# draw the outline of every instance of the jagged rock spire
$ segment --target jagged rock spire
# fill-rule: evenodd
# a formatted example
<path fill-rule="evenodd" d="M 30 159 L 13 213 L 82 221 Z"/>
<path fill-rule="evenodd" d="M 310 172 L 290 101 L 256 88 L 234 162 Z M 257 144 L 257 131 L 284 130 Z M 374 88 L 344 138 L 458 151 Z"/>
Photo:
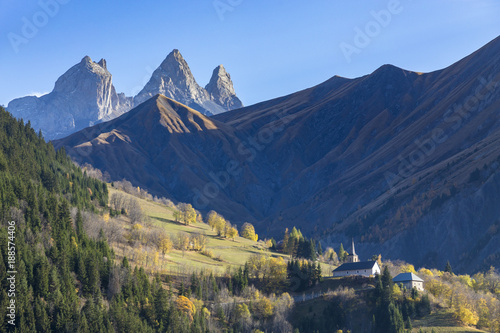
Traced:
<path fill-rule="evenodd" d="M 205 88 L 210 95 L 213 100 L 218 104 L 223 106 L 227 110 L 229 110 L 243 107 L 242 103 L 236 95 L 234 88 L 233 83 L 229 74 L 225 69 L 223 65 L 220 65 L 214 69 L 214 70 L 210 81 Z"/>
<path fill-rule="evenodd" d="M 231 79 L 229 75 L 222 65 L 217 67 L 214 71 L 211 79 L 206 89 L 198 85 L 186 61 L 178 50 L 174 49 L 154 72 L 150 80 L 140 92 L 134 98 L 135 106 L 158 94 L 164 95 L 179 102 L 195 109 L 207 115 L 211 115 L 242 107 L 241 101 L 236 97 Z"/>

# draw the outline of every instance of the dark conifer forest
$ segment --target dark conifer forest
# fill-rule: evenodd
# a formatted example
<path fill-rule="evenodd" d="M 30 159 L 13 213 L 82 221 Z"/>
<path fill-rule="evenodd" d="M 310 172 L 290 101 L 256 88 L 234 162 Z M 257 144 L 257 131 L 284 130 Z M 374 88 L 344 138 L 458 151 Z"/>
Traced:
<path fill-rule="evenodd" d="M 57 151 L 27 124 L 14 119 L 7 111 L 0 107 L 0 249 L 3 258 L 0 262 L 0 279 L 2 286 L 0 297 L 0 317 L 7 318 L 9 300 L 8 263 L 13 262 L 16 270 L 15 307 L 15 325 L 8 324 L 7 320 L 0 321 L 0 331 L 37 332 L 205 332 L 203 317 L 186 320 L 188 314 L 179 313 L 172 305 L 170 299 L 158 278 L 151 280 L 141 268 L 131 269 L 126 260 L 116 263 L 113 252 L 104 238 L 93 240 L 87 236 L 82 225 L 81 210 L 98 211 L 106 205 L 108 198 L 106 183 L 88 177 L 71 161 L 63 150 Z M 15 261 L 9 261 L 8 241 L 15 244 Z M 70 211 L 73 206 L 79 209 L 75 221 L 71 220 Z M 15 228 L 9 228 L 11 221 L 15 221 Z"/>

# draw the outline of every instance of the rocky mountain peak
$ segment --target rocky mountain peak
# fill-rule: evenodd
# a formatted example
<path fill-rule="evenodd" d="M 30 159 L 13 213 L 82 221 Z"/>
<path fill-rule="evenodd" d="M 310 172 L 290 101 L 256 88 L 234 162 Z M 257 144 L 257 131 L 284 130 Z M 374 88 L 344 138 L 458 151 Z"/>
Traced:
<path fill-rule="evenodd" d="M 92 61 L 89 56 L 85 56 L 80 62 L 72 67 L 59 77 L 52 92 L 39 98 L 27 97 L 16 99 L 9 103 L 8 109 L 14 116 L 25 119 L 29 119 L 36 130 L 41 129 L 47 140 L 64 136 L 98 122 L 111 119 L 132 108 L 132 99 L 117 94 L 112 83 L 112 76 L 107 70 L 106 62 L 103 58 L 97 63 Z"/>
<path fill-rule="evenodd" d="M 232 87 L 232 82 L 229 74 L 226 70 L 222 64 L 221 64 L 214 69 L 210 82 L 207 86 L 209 86 L 213 81 L 222 80 L 227 82 L 231 84 Z"/>
<path fill-rule="evenodd" d="M 111 75 L 106 68 L 106 61 L 103 59 L 97 63 L 93 62 L 89 56 L 85 56 L 80 63 L 72 67 L 60 77 L 58 79 L 55 84 L 54 91 L 61 92 L 82 92 L 78 87 L 87 87 L 93 83 L 106 81 L 111 83 Z"/>
<path fill-rule="evenodd" d="M 41 97 L 28 96 L 12 100 L 8 105 L 7 109 L 16 117 L 31 121 L 32 126 L 36 129 L 41 129 L 46 139 L 60 138 L 86 127 L 102 121 L 107 121 L 118 116 L 158 94 L 162 94 L 206 115 L 212 115 L 224 112 L 230 109 L 230 103 L 224 105 L 218 102 L 202 87 L 198 85 L 188 65 L 178 49 L 173 49 L 154 72 L 151 78 L 141 92 L 134 97 L 127 97 L 122 93 L 117 93 L 112 82 L 112 75 L 107 69 L 107 61 L 103 58 L 96 63 L 87 55 L 58 78 L 52 92 Z M 222 67 L 218 71 L 220 78 L 230 77 Z M 231 91 L 234 95 L 234 90 L 231 82 Z M 222 95 L 215 91 L 214 96 Z"/>
<path fill-rule="evenodd" d="M 102 68 L 107 70 L 107 63 L 105 59 L 103 58 L 98 62 L 98 66 L 99 64 Z"/>
<path fill-rule="evenodd" d="M 84 57 L 83 57 L 80 63 L 87 64 L 85 63 L 90 63 L 92 62 L 91 58 L 87 55 Z"/>
<path fill-rule="evenodd" d="M 159 69 L 161 68 L 160 74 L 164 77 L 168 77 L 172 80 L 174 84 L 178 85 L 184 88 L 189 88 L 191 85 L 195 90 L 199 87 L 196 82 L 192 73 L 187 63 L 182 56 L 178 49 L 174 49 L 165 59 L 160 66 Z"/>
<path fill-rule="evenodd" d="M 233 83 L 229 74 L 226 70 L 223 65 L 220 65 L 214 69 L 214 70 L 210 81 L 205 88 L 212 98 L 217 104 L 221 105 L 228 110 L 240 108 L 244 105 L 242 103 L 236 95 L 234 88 Z"/>
<path fill-rule="evenodd" d="M 178 49 L 174 49 L 167 57 L 166 59 L 175 59 L 179 61 L 185 61 L 182 55 Z"/>
<path fill-rule="evenodd" d="M 214 82 L 211 86 L 212 94 L 202 87 L 198 85 L 186 61 L 178 50 L 174 49 L 154 72 L 151 78 L 144 88 L 134 98 L 135 106 L 158 94 L 160 94 L 184 104 L 206 115 L 211 115 L 221 113 L 237 107 L 241 107 L 241 100 L 234 101 L 235 93 L 230 77 L 225 70 L 223 66 L 219 66 L 216 71 Z"/>
<path fill-rule="evenodd" d="M 174 49 L 174 50 L 170 52 L 164 60 L 161 65 L 161 67 L 165 66 L 169 64 L 182 64 L 187 63 L 178 49 Z"/>

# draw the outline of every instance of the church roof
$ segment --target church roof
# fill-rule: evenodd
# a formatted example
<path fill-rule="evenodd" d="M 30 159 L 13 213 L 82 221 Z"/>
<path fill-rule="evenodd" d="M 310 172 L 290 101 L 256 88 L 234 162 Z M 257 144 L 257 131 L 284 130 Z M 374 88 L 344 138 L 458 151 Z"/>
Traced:
<path fill-rule="evenodd" d="M 365 261 L 363 262 L 345 263 L 340 266 L 334 270 L 334 272 L 345 271 L 361 270 L 366 269 L 372 269 L 377 262 L 375 261 Z"/>
<path fill-rule="evenodd" d="M 400 274 L 393 278 L 393 282 L 404 282 L 413 281 L 424 282 L 422 279 L 413 273 L 400 273 Z"/>

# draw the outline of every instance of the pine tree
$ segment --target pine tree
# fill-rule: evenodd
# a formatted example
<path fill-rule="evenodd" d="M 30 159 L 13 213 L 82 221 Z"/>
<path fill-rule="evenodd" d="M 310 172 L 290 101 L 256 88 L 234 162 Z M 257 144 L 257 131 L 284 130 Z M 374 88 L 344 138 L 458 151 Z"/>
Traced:
<path fill-rule="evenodd" d="M 310 254 L 309 257 L 312 261 L 316 261 L 317 257 L 315 241 L 313 240 L 312 239 L 309 243 L 309 250 Z"/>
<path fill-rule="evenodd" d="M 410 317 L 408 317 L 406 321 L 406 329 L 411 332 L 413 327 L 412 328 L 412 323 Z"/>
<path fill-rule="evenodd" d="M 38 258 L 34 268 L 34 280 L 36 284 L 35 287 L 35 291 L 39 296 L 43 298 L 47 296 L 49 284 L 49 263 L 43 252 Z"/>
<path fill-rule="evenodd" d="M 346 258 L 347 255 L 345 251 L 342 243 L 341 242 L 338 256 L 338 258 L 340 262 L 344 262 Z"/>
<path fill-rule="evenodd" d="M 389 321 L 390 325 L 388 328 L 387 332 L 392 333 L 400 333 L 404 332 L 404 322 L 401 313 L 397 307 L 391 302 L 389 305 L 388 309 L 389 315 Z"/>
<path fill-rule="evenodd" d="M 82 214 L 80 209 L 78 209 L 76 217 L 75 226 L 76 224 L 76 232 L 78 237 L 82 240 L 84 236 L 83 221 L 83 219 Z"/>
<path fill-rule="evenodd" d="M 452 274 L 453 274 L 453 271 L 451 265 L 449 261 L 447 261 L 447 265 L 446 263 L 445 269 L 444 271 L 449 273 Z"/>
<path fill-rule="evenodd" d="M 391 302 L 393 293 L 393 284 L 392 277 L 387 266 L 385 266 L 383 270 L 381 280 L 383 289 L 382 294 L 382 302 L 387 305 Z"/>
<path fill-rule="evenodd" d="M 122 261 L 122 267 L 129 269 L 130 269 L 129 261 L 128 260 L 126 256 L 125 256 Z"/>
<path fill-rule="evenodd" d="M 47 311 L 40 297 L 37 297 L 35 301 L 34 308 L 34 313 L 36 320 L 36 328 L 37 332 L 50 332 L 50 319 L 48 315 Z"/>

